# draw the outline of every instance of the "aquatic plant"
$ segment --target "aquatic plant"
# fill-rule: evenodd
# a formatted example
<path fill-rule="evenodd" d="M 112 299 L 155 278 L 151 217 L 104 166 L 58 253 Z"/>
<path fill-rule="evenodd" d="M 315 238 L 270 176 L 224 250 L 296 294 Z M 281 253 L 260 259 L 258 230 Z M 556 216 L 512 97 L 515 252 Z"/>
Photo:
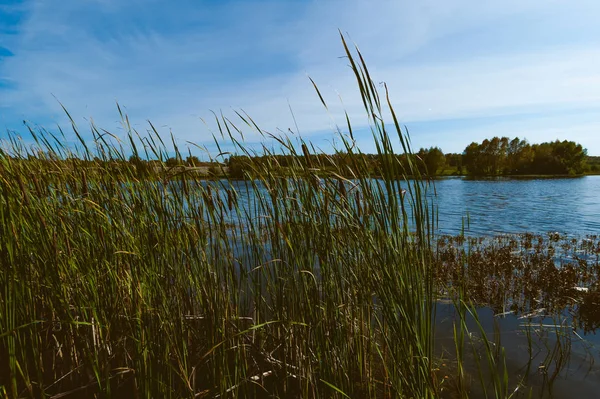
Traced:
<path fill-rule="evenodd" d="M 64 146 L 63 136 L 31 129 L 34 147 L 26 146 L 18 136 L 11 133 L 0 155 L 0 268 L 0 387 L 8 397 L 70 396 L 199 397 L 245 396 L 326 397 L 436 397 L 439 382 L 433 370 L 433 305 L 435 298 L 431 268 L 431 208 L 424 199 L 427 187 L 413 162 L 404 171 L 394 155 L 394 141 L 410 154 L 409 140 L 399 124 L 387 96 L 381 97 L 358 50 L 353 52 L 343 43 L 366 109 L 374 141 L 382 160 L 378 172 L 384 184 L 373 186 L 367 171 L 351 181 L 341 176 L 361 169 L 350 122 L 339 135 L 350 167 L 332 162 L 329 166 L 339 175 L 322 185 L 316 178 L 321 164 L 311 162 L 314 147 L 304 140 L 269 136 L 280 143 L 279 152 L 308 160 L 290 165 L 290 179 L 273 175 L 276 159 L 265 146 L 262 150 L 269 162 L 250 165 L 243 180 L 205 181 L 183 170 L 165 177 L 159 170 L 169 170 L 167 146 L 151 124 L 148 136 L 138 135 L 119 108 L 127 134 L 128 146 L 121 145 L 112 134 L 91 124 L 92 141 L 87 140 L 72 119 L 72 129 L 80 140 L 76 148 Z M 236 124 L 224 116 L 216 118 L 220 143 L 227 140 L 242 154 L 251 152 L 237 133 L 249 128 L 267 136 L 247 115 L 240 114 Z M 158 159 L 158 168 L 138 168 L 129 156 Z M 413 181 L 385 178 L 401 174 L 418 177 Z M 392 124 L 383 123 L 383 112 L 391 112 Z M 250 209 L 239 206 L 242 199 L 251 202 Z M 184 159 L 176 147 L 176 159 Z"/>
<path fill-rule="evenodd" d="M 30 129 L 33 147 L 11 132 L 0 153 L 0 319 L 0 393 L 7 397 L 305 397 L 411 397 L 468 396 L 476 382 L 488 396 L 509 397 L 522 387 L 521 381 L 509 381 L 500 342 L 490 342 L 471 302 L 493 304 L 524 292 L 518 309 L 534 309 L 532 298 L 539 285 L 552 290 L 551 278 L 572 276 L 569 268 L 551 273 L 554 253 L 528 235 L 519 242 L 506 238 L 508 246 L 486 246 L 463 236 L 434 241 L 435 209 L 426 197 L 432 186 L 419 175 L 423 168 L 416 156 L 399 157 L 395 148 L 412 155 L 408 133 L 399 124 L 385 87 L 381 95 L 357 49 L 351 50 L 342 36 L 342 42 L 361 95 L 379 161 L 374 167 L 355 144 L 351 121 L 338 129 L 340 147 L 334 157 L 323 154 L 298 136 L 276 136 L 261 130 L 249 115 L 239 112 L 235 121 L 223 115 L 215 116 L 217 148 L 229 142 L 244 164 L 228 178 L 208 180 L 180 165 L 184 157 L 172 138 L 174 156 L 152 124 L 143 136 L 130 126 L 128 117 L 118 108 L 127 135 L 125 145 L 116 136 L 91 124 L 91 140 L 86 140 L 72 118 L 72 128 L 79 141 L 76 147 L 65 146 L 64 135 Z M 435 313 L 440 293 L 452 298 L 460 315 L 454 329 L 453 369 L 446 367 L 436 346 Z M 254 131 L 279 146 L 256 149 L 243 143 L 243 132 Z M 586 265 L 587 274 L 563 279 L 574 286 L 587 288 L 598 271 Z M 479 373 L 471 384 L 465 383 L 474 363 Z M 549 292 L 546 300 L 559 307 L 563 300 Z M 287 156 L 285 178 L 278 172 L 282 156 Z M 585 253 L 596 253 L 596 242 L 583 244 Z M 317 98 L 327 107 L 315 83 Z M 522 260 L 536 266 L 519 267 Z M 222 170 L 213 170 L 212 175 L 225 175 Z M 561 245 L 552 240 L 552 251 Z"/>
<path fill-rule="evenodd" d="M 598 303 L 597 298 L 600 287 L 600 241 L 599 236 L 571 237 L 555 233 L 545 235 L 520 234 L 486 237 L 442 236 L 436 238 L 435 263 L 434 271 L 438 287 L 454 286 L 463 289 L 466 296 L 476 303 L 489 306 L 498 314 L 528 315 L 532 313 L 554 315 L 566 309 L 574 314 L 572 327 L 582 329 L 586 332 L 596 330 L 599 322 L 597 312 L 592 304 Z"/>

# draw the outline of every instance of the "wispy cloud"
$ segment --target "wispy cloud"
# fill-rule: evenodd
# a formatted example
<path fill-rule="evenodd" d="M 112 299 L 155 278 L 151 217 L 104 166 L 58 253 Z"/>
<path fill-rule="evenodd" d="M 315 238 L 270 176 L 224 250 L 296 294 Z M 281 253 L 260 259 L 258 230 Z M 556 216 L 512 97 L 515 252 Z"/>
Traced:
<path fill-rule="evenodd" d="M 598 123 L 588 115 L 600 109 L 600 48 L 595 40 L 600 36 L 600 29 L 593 17 L 600 7 L 590 0 L 571 4 L 559 1 L 503 2 L 476 4 L 470 1 L 442 2 L 341 1 L 321 2 L 230 1 L 178 2 L 176 6 L 165 1 L 38 1 L 13 6 L 10 13 L 18 16 L 11 31 L 0 31 L 0 42 L 14 55 L 0 58 L 0 124 L 15 128 L 22 118 L 46 125 L 66 121 L 54 96 L 64 103 L 79 122 L 90 116 L 109 129 L 117 126 L 115 100 L 126 107 L 136 126 L 143 127 L 145 118 L 172 130 L 179 140 L 208 141 L 211 135 L 199 118 L 210 118 L 209 109 L 244 108 L 265 130 L 286 129 L 295 126 L 288 106 L 292 107 L 302 133 L 317 141 L 329 140 L 334 123 L 343 123 L 342 113 L 345 108 L 357 126 L 365 126 L 364 112 L 337 34 L 339 27 L 361 46 L 376 80 L 386 81 L 403 122 L 412 128 L 416 146 L 440 145 L 445 151 L 459 151 L 471 141 L 494 134 L 531 137 L 552 137 L 559 125 L 565 132 L 561 138 L 578 139 L 593 153 L 600 153 L 600 141 L 595 133 Z M 306 75 L 315 79 L 330 106 L 330 115 L 324 111 Z"/>

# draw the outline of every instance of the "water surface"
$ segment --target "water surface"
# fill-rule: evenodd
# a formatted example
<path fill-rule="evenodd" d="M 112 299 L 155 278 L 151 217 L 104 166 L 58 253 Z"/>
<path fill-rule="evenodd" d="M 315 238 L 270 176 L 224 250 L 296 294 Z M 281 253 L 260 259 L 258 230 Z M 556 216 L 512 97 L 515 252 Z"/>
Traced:
<path fill-rule="evenodd" d="M 545 179 L 499 179 L 471 180 L 463 178 L 440 179 L 435 182 L 439 219 L 439 232 L 451 234 L 459 233 L 464 219 L 468 216 L 469 233 L 476 235 L 487 235 L 524 232 L 543 233 L 554 231 L 571 235 L 600 234 L 600 176 L 588 176 L 580 178 Z"/>

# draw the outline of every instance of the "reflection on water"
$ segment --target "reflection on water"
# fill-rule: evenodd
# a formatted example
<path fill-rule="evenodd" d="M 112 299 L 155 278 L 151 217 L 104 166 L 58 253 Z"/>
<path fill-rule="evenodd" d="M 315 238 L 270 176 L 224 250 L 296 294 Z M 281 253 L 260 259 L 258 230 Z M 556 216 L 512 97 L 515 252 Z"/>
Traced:
<path fill-rule="evenodd" d="M 478 308 L 478 316 L 487 336 L 492 342 L 492 348 L 500 347 L 504 348 L 504 358 L 498 357 L 501 373 L 505 362 L 509 380 L 522 383 L 511 386 L 511 392 L 519 386 L 514 397 L 527 398 L 531 392 L 531 397 L 576 398 L 597 398 L 600 379 L 600 342 L 591 337 L 581 338 L 576 331 L 561 322 L 568 316 L 563 314 L 552 317 L 534 315 L 526 317 L 513 314 L 497 315 L 489 308 Z M 441 302 L 437 307 L 436 338 L 438 353 L 444 360 L 441 367 L 443 372 L 450 376 L 450 383 L 456 372 L 456 347 L 454 341 L 453 327 L 461 320 L 455 308 L 451 303 Z M 469 319 L 467 325 L 467 344 L 464 354 L 465 378 L 469 391 L 469 397 L 478 398 L 486 397 L 481 386 L 477 361 L 485 362 L 484 349 L 480 331 L 473 320 Z M 444 397 L 456 397 L 454 389 L 449 389 Z"/>
<path fill-rule="evenodd" d="M 502 239 L 505 245 L 474 248 L 470 255 L 468 286 L 476 299 L 490 306 L 478 309 L 487 332 L 493 337 L 493 324 L 497 322 L 511 377 L 526 378 L 528 386 L 534 388 L 534 397 L 544 396 L 558 398 L 596 398 L 600 389 L 600 337 L 596 331 L 600 324 L 600 293 L 598 256 L 600 249 L 597 236 L 600 232 L 600 175 L 574 179 L 488 180 L 445 179 L 436 182 L 440 233 L 459 234 L 463 220 L 468 213 L 468 234 L 476 237 L 529 232 L 543 234 L 542 238 L 529 235 Z M 593 235 L 585 239 L 565 239 L 561 234 L 582 238 L 586 235 Z M 547 232 L 560 232 L 559 240 Z M 446 246 L 446 257 L 451 253 Z M 440 324 L 440 330 L 444 331 L 444 324 Z M 501 318 L 492 315 L 504 314 Z"/>
<path fill-rule="evenodd" d="M 552 233 L 545 236 L 529 234 L 498 236 L 492 238 L 452 236 L 439 236 L 436 245 L 436 263 L 434 268 L 439 286 L 460 287 L 475 303 L 488 305 L 497 313 L 514 313 L 518 315 L 536 313 L 557 314 L 566 309 L 572 316 L 573 328 L 581 329 L 583 334 L 595 331 L 599 324 L 600 286 L 600 237 L 596 235 L 578 239 Z"/>

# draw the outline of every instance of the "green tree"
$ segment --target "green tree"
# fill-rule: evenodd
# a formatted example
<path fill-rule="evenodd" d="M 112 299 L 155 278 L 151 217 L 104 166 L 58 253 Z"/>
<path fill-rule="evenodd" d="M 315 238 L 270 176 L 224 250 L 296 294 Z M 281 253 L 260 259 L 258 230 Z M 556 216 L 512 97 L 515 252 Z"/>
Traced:
<path fill-rule="evenodd" d="M 501 174 L 510 175 L 537 174 L 568 174 L 575 175 L 584 173 L 587 167 L 586 163 L 587 155 L 586 151 L 581 145 L 571 141 L 557 141 L 531 145 L 517 137 L 509 141 L 508 137 L 495 137 L 490 140 L 485 140 L 480 144 L 473 142 L 463 151 L 463 162 L 470 175 L 497 175 Z"/>
<path fill-rule="evenodd" d="M 165 163 L 167 167 L 175 167 L 181 165 L 182 163 L 180 159 L 176 157 L 171 157 L 167 159 Z"/>
<path fill-rule="evenodd" d="M 247 156 L 230 156 L 227 162 L 228 170 L 228 175 L 233 178 L 245 178 L 250 168 L 251 159 Z"/>
<path fill-rule="evenodd" d="M 439 169 L 443 167 L 445 163 L 445 157 L 443 153 L 440 148 L 436 147 L 430 147 L 429 149 L 425 149 L 421 148 L 417 155 L 422 161 L 424 168 L 423 172 L 430 176 L 436 176 Z"/>
<path fill-rule="evenodd" d="M 150 168 L 148 165 L 147 161 L 141 159 L 138 155 L 134 154 L 135 155 L 131 155 L 129 159 L 129 163 L 135 168 L 136 173 L 138 177 L 144 177 L 148 176 L 150 172 Z"/>
<path fill-rule="evenodd" d="M 472 175 L 479 176 L 484 174 L 484 164 L 481 145 L 473 141 L 469 146 L 468 145 L 463 153 L 463 164 L 466 168 L 469 174 Z"/>
<path fill-rule="evenodd" d="M 445 154 L 446 163 L 449 167 L 454 168 L 456 168 L 456 172 L 458 175 L 462 174 L 463 166 L 463 154 L 453 153 L 447 153 L 449 154 Z"/>
<path fill-rule="evenodd" d="M 191 155 L 186 158 L 185 164 L 190 167 L 196 167 L 201 166 L 202 163 L 201 162 L 197 156 L 193 156 Z"/>
<path fill-rule="evenodd" d="M 553 155 L 560 167 L 561 173 L 570 174 L 572 175 L 581 174 L 586 170 L 586 158 L 587 152 L 581 145 L 574 142 L 565 140 L 561 142 L 557 140 L 556 142 L 551 143 L 553 148 Z"/>

